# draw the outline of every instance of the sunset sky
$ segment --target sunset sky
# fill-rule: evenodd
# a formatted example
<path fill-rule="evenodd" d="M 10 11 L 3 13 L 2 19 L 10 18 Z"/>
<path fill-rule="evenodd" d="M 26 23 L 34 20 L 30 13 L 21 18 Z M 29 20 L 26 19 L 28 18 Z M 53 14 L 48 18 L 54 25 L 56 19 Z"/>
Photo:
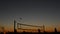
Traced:
<path fill-rule="evenodd" d="M 14 19 L 18 22 L 26 24 L 35 25 L 40 26 L 44 24 L 46 28 L 50 29 L 48 28 L 50 27 L 53 31 L 54 26 L 55 27 L 59 30 L 60 26 L 60 1 L 58 0 L 0 0 L 0 26 L 4 26 L 7 30 L 8 27 L 8 29 L 12 29 L 13 27 Z M 22 20 L 19 19 L 21 16 Z"/>

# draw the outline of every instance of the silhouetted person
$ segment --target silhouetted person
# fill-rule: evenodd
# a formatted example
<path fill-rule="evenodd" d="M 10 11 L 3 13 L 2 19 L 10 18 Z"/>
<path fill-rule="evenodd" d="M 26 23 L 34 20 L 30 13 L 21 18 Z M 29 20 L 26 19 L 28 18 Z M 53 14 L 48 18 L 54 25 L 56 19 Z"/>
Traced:
<path fill-rule="evenodd" d="M 22 34 L 26 34 L 26 32 L 24 30 Z"/>
<path fill-rule="evenodd" d="M 39 28 L 38 30 L 38 34 L 42 33 L 41 32 Z"/>
<path fill-rule="evenodd" d="M 4 34 L 4 32 L 0 32 L 0 34 Z"/>
<path fill-rule="evenodd" d="M 55 32 L 57 32 L 57 29 L 55 27 Z"/>

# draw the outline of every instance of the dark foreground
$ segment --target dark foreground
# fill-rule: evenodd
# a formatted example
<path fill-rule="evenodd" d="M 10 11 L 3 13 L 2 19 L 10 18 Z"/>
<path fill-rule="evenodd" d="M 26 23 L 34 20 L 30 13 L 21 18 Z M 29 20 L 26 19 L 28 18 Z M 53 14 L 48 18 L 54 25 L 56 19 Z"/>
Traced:
<path fill-rule="evenodd" d="M 60 32 L 52 32 L 48 33 L 46 32 L 42 33 L 38 32 L 38 33 L 26 32 L 20 32 L 22 33 L 18 32 L 13 33 L 15 32 L 6 32 L 6 34 L 60 34 Z M 2 32 L 0 32 L 0 34 L 5 34 Z"/>

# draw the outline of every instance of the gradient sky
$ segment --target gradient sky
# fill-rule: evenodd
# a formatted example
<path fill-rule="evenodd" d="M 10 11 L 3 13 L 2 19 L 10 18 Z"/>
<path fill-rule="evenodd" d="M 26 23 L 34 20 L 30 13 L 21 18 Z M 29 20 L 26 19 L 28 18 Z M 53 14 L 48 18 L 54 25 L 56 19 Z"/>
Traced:
<path fill-rule="evenodd" d="M 0 0 L 0 26 L 5 26 L 9 28 L 10 28 L 11 25 L 12 27 L 14 20 L 14 19 L 18 22 L 20 22 L 20 19 L 18 18 L 22 17 L 21 23 L 35 25 L 43 25 L 44 24 L 46 26 L 51 26 L 59 28 L 60 26 L 60 1 L 58 0 Z"/>

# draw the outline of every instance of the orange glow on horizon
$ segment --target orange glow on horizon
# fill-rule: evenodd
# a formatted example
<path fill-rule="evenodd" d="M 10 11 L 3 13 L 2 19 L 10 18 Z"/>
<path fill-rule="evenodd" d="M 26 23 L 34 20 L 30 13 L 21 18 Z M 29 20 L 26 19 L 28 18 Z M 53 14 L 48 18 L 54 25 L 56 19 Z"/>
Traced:
<path fill-rule="evenodd" d="M 54 32 L 54 27 L 52 26 L 46 26 L 45 29 L 46 32 Z M 14 29 L 12 25 L 9 27 L 11 28 L 5 27 L 5 32 L 6 32 L 10 31 L 8 32 L 14 32 Z M 33 30 L 24 30 L 27 32 L 38 32 L 38 30 L 37 30 L 31 29 Z M 23 30 L 21 30 L 21 31 L 17 29 L 17 32 L 23 32 Z M 59 31 L 60 31 L 60 27 L 56 30 Z M 0 29 L 0 31 L 1 31 L 1 30 Z"/>

